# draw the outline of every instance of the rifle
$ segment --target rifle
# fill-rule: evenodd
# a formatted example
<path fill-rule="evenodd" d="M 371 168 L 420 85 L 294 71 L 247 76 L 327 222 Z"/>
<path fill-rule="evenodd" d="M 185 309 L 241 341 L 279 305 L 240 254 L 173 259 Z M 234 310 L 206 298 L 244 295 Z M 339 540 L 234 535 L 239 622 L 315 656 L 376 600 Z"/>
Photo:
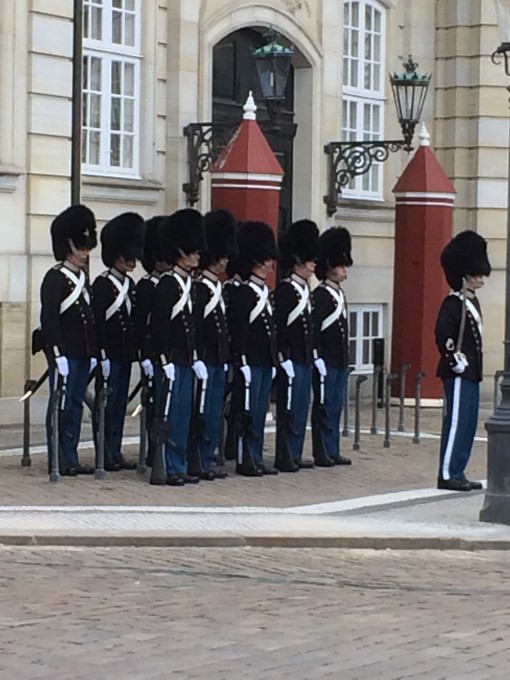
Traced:
<path fill-rule="evenodd" d="M 50 402 L 51 417 L 52 437 L 52 454 L 50 464 L 50 469 L 49 474 L 51 482 L 58 482 L 61 476 L 60 473 L 61 453 L 60 448 L 60 438 L 61 412 L 65 407 L 66 383 L 66 377 L 61 376 L 55 368 L 55 376 L 54 374 L 55 385 Z"/>
<path fill-rule="evenodd" d="M 466 366 L 468 365 L 467 359 L 462 351 L 462 347 L 465 331 L 467 308 L 466 298 L 467 288 L 467 281 L 465 277 L 462 278 L 461 299 L 462 305 L 460 325 L 459 326 L 459 332 L 456 345 L 456 350 L 454 356 L 456 360 L 462 363 Z"/>
<path fill-rule="evenodd" d="M 107 379 L 103 377 L 102 381 L 102 385 L 98 395 L 96 407 L 97 409 L 97 431 L 96 462 L 95 479 L 102 479 L 106 476 L 105 469 L 105 434 L 106 408 L 109 389 Z"/>
<path fill-rule="evenodd" d="M 147 456 L 148 444 L 148 426 L 150 414 L 149 412 L 150 406 L 150 401 L 152 389 L 152 379 L 142 373 L 141 380 L 141 392 L 140 403 L 131 416 L 140 415 L 140 425 L 139 429 L 140 437 L 139 458 L 137 466 L 137 470 L 138 474 L 144 474 L 149 461 Z"/>
<path fill-rule="evenodd" d="M 159 407 L 159 411 L 152 421 L 149 435 L 154 443 L 154 455 L 152 463 L 150 482 L 151 485 L 166 485 L 167 476 L 165 458 L 165 447 L 167 443 L 175 447 L 175 443 L 170 440 L 170 434 L 172 429 L 172 425 L 168 420 L 170 409 L 173 386 L 173 380 L 165 379 L 163 385 L 163 390 Z"/>
<path fill-rule="evenodd" d="M 290 448 L 288 439 L 289 435 L 296 434 L 294 427 L 295 420 L 291 409 L 292 401 L 293 378 L 287 376 L 281 375 L 280 380 L 286 378 L 287 386 L 285 397 L 285 404 L 281 403 L 283 400 L 280 399 L 280 407 L 277 411 L 276 448 L 275 449 L 275 467 L 282 472 L 296 472 L 299 468 L 295 463 Z"/>
<path fill-rule="evenodd" d="M 243 398 L 242 374 L 237 369 L 233 368 L 233 376 L 231 381 L 226 386 L 224 410 L 224 430 L 226 424 L 226 432 L 224 436 L 224 443 L 220 437 L 220 450 L 223 455 L 224 460 L 236 460 L 238 452 L 239 431 L 240 419 L 240 408 Z"/>
<path fill-rule="evenodd" d="M 188 461 L 188 474 L 200 477 L 203 471 L 200 449 L 200 443 L 207 440 L 205 436 L 205 429 L 206 423 L 204 415 L 205 400 L 207 385 L 207 379 L 202 380 L 198 380 L 195 398 L 195 406 L 191 424 L 188 445 L 187 457 Z"/>
<path fill-rule="evenodd" d="M 250 444 L 250 440 L 254 438 L 253 425 L 253 418 L 250 412 L 250 386 L 248 381 L 244 380 L 244 409 L 239 415 L 239 433 L 236 472 L 245 476 L 261 476 L 262 472 L 257 467 L 254 462 Z"/>
<path fill-rule="evenodd" d="M 25 383 L 25 391 L 22 397 L 20 397 L 19 402 L 23 402 L 31 397 L 41 386 L 48 377 L 49 371 L 47 368 L 42 375 L 35 381 L 29 380 Z"/>
<path fill-rule="evenodd" d="M 316 465 L 327 467 L 335 465 L 326 453 L 323 436 L 325 432 L 331 432 L 327 424 L 327 416 L 324 404 L 325 386 L 325 380 L 324 376 L 319 374 L 318 395 L 317 400 L 317 382 L 315 385 L 315 397 L 312 406 L 311 422 L 312 428 L 312 447 L 313 457 Z"/>

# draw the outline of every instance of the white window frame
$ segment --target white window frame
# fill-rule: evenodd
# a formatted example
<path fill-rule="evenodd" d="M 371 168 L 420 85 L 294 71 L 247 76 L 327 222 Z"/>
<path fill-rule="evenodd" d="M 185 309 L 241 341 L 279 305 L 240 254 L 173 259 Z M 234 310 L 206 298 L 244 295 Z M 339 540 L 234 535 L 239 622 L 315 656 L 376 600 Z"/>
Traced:
<path fill-rule="evenodd" d="M 112 41 L 112 20 L 114 11 L 120 9 L 113 6 L 115 0 L 85 0 L 88 6 L 100 7 L 103 11 L 102 30 L 101 40 L 87 38 L 87 25 L 84 26 L 84 70 L 86 59 L 95 58 L 101 60 L 101 86 L 97 93 L 101 98 L 99 127 L 89 128 L 87 117 L 90 90 L 84 88 L 84 119 L 82 125 L 83 144 L 82 157 L 82 170 L 83 174 L 122 178 L 126 177 L 140 179 L 140 154 L 141 136 L 140 111 L 141 89 L 141 26 L 142 22 L 141 7 L 141 0 L 134 0 L 134 9 L 131 13 L 135 16 L 134 45 L 117 44 Z M 114 62 L 133 65 L 134 72 L 133 83 L 133 97 L 112 94 L 111 82 L 112 66 Z M 133 132 L 123 129 L 122 119 L 120 130 L 112 133 L 111 124 L 112 101 L 117 95 L 122 99 L 133 99 Z M 132 167 L 112 165 L 110 152 L 111 136 L 118 133 L 122 137 L 132 137 Z M 90 129 L 98 132 L 100 137 L 99 163 L 87 162 Z"/>
<path fill-rule="evenodd" d="M 384 338 L 384 304 L 349 304 L 349 359 L 351 356 L 351 344 L 354 340 L 355 346 L 355 361 L 350 363 L 355 373 L 373 373 L 373 340 L 379 338 Z M 372 331 L 372 319 L 371 317 L 369 333 L 365 335 L 363 325 L 364 317 L 364 313 L 374 314 L 378 314 L 377 328 L 375 332 Z M 363 360 L 363 342 L 368 342 L 369 362 Z M 356 314 L 356 322 L 353 323 L 352 315 Z"/>
<path fill-rule="evenodd" d="M 352 5 L 358 4 L 358 31 L 354 26 L 344 25 L 344 33 L 342 133 L 341 141 L 376 141 L 384 138 L 385 83 L 386 13 L 385 7 L 374 0 L 344 0 L 344 18 L 346 13 L 352 16 Z M 383 201 L 383 163 L 375 163 L 367 173 L 355 177 L 342 191 L 342 196 L 346 198 Z M 380 13 L 380 33 L 366 30 L 366 9 Z M 375 86 L 370 82 L 365 84 L 365 69 L 369 69 L 370 79 L 378 78 Z M 366 40 L 370 42 L 370 58 L 366 58 L 365 53 Z M 357 51 L 353 48 L 353 37 L 356 32 L 358 36 Z M 377 36 L 380 40 L 377 53 Z"/>

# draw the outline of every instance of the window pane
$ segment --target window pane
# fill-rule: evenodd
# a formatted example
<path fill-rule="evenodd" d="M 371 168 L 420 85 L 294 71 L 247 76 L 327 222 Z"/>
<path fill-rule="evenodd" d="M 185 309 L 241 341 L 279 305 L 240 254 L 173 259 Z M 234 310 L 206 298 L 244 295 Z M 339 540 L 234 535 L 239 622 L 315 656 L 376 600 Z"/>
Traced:
<path fill-rule="evenodd" d="M 357 87 L 358 83 L 358 75 L 357 71 L 358 67 L 358 63 L 357 60 L 352 60 L 351 63 L 351 70 L 350 85 L 353 87 Z"/>
<path fill-rule="evenodd" d="M 352 340 L 349 343 L 349 364 L 355 366 L 356 366 L 357 362 L 356 351 L 356 342 Z"/>
<path fill-rule="evenodd" d="M 111 77 L 111 92 L 118 95 L 122 94 L 122 63 L 117 61 L 112 62 Z"/>
<path fill-rule="evenodd" d="M 122 0 L 113 0 L 112 4 L 114 8 L 118 8 L 122 9 Z"/>
<path fill-rule="evenodd" d="M 117 131 L 121 131 L 121 106 L 122 106 L 120 98 L 112 98 L 111 105 L 111 129 Z"/>
<path fill-rule="evenodd" d="M 370 313 L 368 312 L 363 312 L 363 336 L 367 338 L 370 334 Z"/>
<path fill-rule="evenodd" d="M 122 44 L 122 20 L 123 14 L 115 10 L 112 14 L 112 42 L 115 44 Z"/>
<path fill-rule="evenodd" d="M 100 132 L 90 132 L 89 154 L 89 158 L 88 163 L 94 165 L 99 165 L 100 161 Z"/>
<path fill-rule="evenodd" d="M 134 101 L 130 99 L 126 99 L 124 102 L 124 109 L 123 130 L 127 132 L 134 132 Z"/>
<path fill-rule="evenodd" d="M 374 311 L 373 313 L 372 311 L 372 336 L 374 337 L 378 337 L 379 335 L 379 313 Z"/>
<path fill-rule="evenodd" d="M 371 343 L 368 339 L 364 339 L 362 342 L 362 353 L 361 364 L 366 365 L 371 363 L 370 358 L 370 347 Z"/>
<path fill-rule="evenodd" d="M 351 25 L 357 27 L 359 27 L 359 3 L 355 1 L 352 5 Z"/>
<path fill-rule="evenodd" d="M 349 327 L 350 337 L 356 337 L 357 333 L 357 312 L 352 312 L 352 310 L 349 314 Z"/>
<path fill-rule="evenodd" d="M 134 78 L 134 64 L 124 64 L 124 75 L 123 94 L 126 96 L 130 96 L 134 97 L 135 93 Z"/>
<path fill-rule="evenodd" d="M 135 42 L 135 15 L 125 14 L 125 25 L 124 27 L 125 31 L 124 44 L 128 46 L 134 46 Z"/>
<path fill-rule="evenodd" d="M 123 137 L 123 162 L 122 164 L 124 168 L 133 168 L 133 140 L 132 136 L 127 135 Z"/>
<path fill-rule="evenodd" d="M 96 40 L 102 40 L 102 24 L 103 12 L 101 8 L 92 8 L 91 13 L 91 22 L 89 38 Z"/>
<path fill-rule="evenodd" d="M 101 96 L 94 94 L 90 96 L 90 109 L 89 111 L 90 115 L 90 119 L 88 122 L 89 126 L 96 128 L 100 128 L 101 102 Z"/>
<path fill-rule="evenodd" d="M 120 135 L 112 134 L 110 137 L 110 165 L 114 167 L 120 167 Z"/>
<path fill-rule="evenodd" d="M 101 92 L 102 68 L 101 59 L 92 57 L 90 60 L 90 71 L 91 69 L 90 78 L 90 90 L 92 91 Z"/>
<path fill-rule="evenodd" d="M 365 12 L 365 30 L 367 31 L 371 31 L 372 29 L 372 10 L 370 7 L 366 7 Z"/>
<path fill-rule="evenodd" d="M 134 11 L 135 9 L 135 0 L 125 0 L 125 9 L 130 11 Z"/>
<path fill-rule="evenodd" d="M 379 10 L 374 10 L 374 28 L 375 32 L 380 33 L 381 33 L 382 25 L 381 19 L 382 17 L 381 12 L 377 11 Z"/>

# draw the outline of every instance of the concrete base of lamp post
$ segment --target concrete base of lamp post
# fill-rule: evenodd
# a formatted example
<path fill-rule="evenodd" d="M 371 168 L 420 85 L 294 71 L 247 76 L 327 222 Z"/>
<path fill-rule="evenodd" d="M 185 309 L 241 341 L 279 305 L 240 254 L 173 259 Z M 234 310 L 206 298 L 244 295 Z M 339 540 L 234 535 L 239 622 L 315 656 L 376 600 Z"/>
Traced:
<path fill-rule="evenodd" d="M 510 525 L 510 402 L 500 404 L 485 426 L 488 434 L 487 462 L 488 472 L 487 489 L 483 506 L 479 516 L 479 521 Z"/>

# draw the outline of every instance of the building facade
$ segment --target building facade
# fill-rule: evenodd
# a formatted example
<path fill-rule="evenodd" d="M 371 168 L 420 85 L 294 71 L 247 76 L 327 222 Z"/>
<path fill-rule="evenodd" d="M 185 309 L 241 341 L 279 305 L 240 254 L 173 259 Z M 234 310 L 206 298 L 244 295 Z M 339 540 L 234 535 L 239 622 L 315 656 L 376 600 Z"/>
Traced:
<path fill-rule="evenodd" d="M 494 272 L 481 297 L 485 312 L 487 395 L 492 394 L 492 377 L 502 362 L 505 239 L 508 168 L 508 111 L 504 72 L 489 61 L 498 41 L 493 3 L 482 0 L 154 0 L 83 0 L 83 76 L 81 200 L 93 209 L 100 224 L 124 210 L 136 210 L 146 217 L 172 211 L 187 204 L 188 148 L 183 129 L 191 123 L 212 121 L 236 124 L 249 90 L 253 88 L 261 118 L 267 117 L 251 55 L 272 26 L 286 45 L 294 45 L 293 65 L 279 129 L 269 129 L 268 137 L 286 172 L 282 197 L 281 228 L 294 219 L 312 217 L 322 228 L 339 223 L 350 228 L 355 263 L 346 286 L 351 310 L 351 356 L 357 371 L 370 371 L 372 338 L 385 337 L 388 352 L 392 313 L 394 206 L 392 188 L 408 159 L 402 151 L 349 184 L 341 196 L 336 214 L 328 218 L 324 197 L 327 191 L 327 160 L 323 145 L 336 140 L 401 138 L 388 80 L 411 52 L 421 71 L 433 74 L 423 115 L 436 153 L 456 188 L 455 229 L 474 228 L 489 240 Z M 0 210 L 2 217 L 0 252 L 0 400 L 3 423 L 21 419 L 17 399 L 25 379 L 43 371 L 44 359 L 30 355 L 30 334 L 38 324 L 40 280 L 52 263 L 49 228 L 52 218 L 70 203 L 73 93 L 73 0 L 1 0 L 0 5 Z M 210 194 L 207 175 L 200 189 L 199 210 L 208 210 Z M 91 276 L 103 270 L 98 251 L 91 259 Z"/>

